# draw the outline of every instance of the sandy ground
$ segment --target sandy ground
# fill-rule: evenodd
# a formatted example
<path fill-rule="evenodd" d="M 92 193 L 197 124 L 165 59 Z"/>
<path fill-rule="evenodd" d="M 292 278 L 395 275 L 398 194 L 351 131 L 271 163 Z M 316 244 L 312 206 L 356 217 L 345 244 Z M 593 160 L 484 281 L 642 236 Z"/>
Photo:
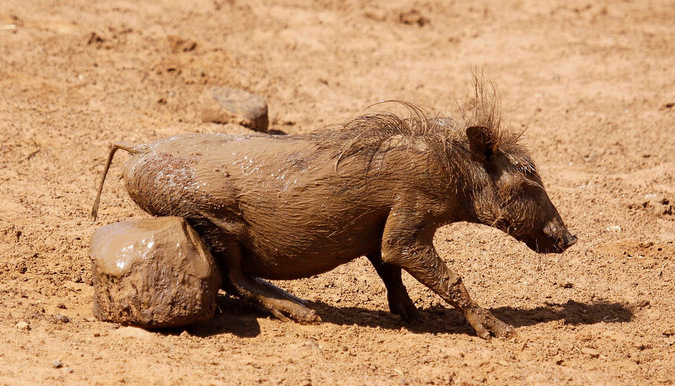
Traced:
<path fill-rule="evenodd" d="M 337 384 L 672 384 L 675 380 L 675 215 L 675 1 L 393 1 L 375 5 L 365 1 L 112 1 L 108 2 L 9 0 L 0 2 L 0 383 L 5 384 Z M 423 318 L 411 326 L 388 312 L 384 286 L 364 257 L 320 276 L 277 284 L 312 303 L 325 322 L 311 327 L 281 322 L 223 295 L 219 301 L 221 311 L 213 321 L 183 330 L 150 333 L 95 320 L 91 310 L 92 292 L 87 240 L 97 227 L 125 219 L 146 217 L 127 196 L 119 177 L 123 156 L 115 162 L 103 196 L 100 219 L 93 223 L 88 215 L 110 142 L 122 140 L 139 143 L 183 132 L 242 132 L 241 127 L 200 123 L 198 95 L 209 85 L 243 88 L 267 99 L 272 128 L 296 134 L 353 118 L 377 100 L 395 98 L 455 114 L 471 94 L 471 68 L 478 68 L 499 85 L 507 125 L 522 131 L 557 207 L 580 242 L 562 255 L 538 255 L 502 233 L 486 227 L 456 224 L 440 229 L 434 242 L 443 259 L 462 275 L 475 300 L 518 329 L 517 339 L 481 341 L 459 313 L 407 275 L 404 279 Z"/>

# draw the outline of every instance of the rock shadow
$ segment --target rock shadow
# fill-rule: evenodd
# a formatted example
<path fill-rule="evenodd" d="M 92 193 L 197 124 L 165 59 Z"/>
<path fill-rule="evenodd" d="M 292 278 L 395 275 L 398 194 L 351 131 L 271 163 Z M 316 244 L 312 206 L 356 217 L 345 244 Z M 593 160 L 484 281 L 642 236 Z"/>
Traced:
<path fill-rule="evenodd" d="M 258 319 L 265 316 L 266 314 L 244 301 L 223 294 L 219 294 L 217 300 L 217 308 L 214 316 L 211 320 L 188 327 L 184 329 L 193 335 L 203 337 L 224 334 L 232 334 L 241 338 L 250 338 L 257 337 L 261 331 Z"/>

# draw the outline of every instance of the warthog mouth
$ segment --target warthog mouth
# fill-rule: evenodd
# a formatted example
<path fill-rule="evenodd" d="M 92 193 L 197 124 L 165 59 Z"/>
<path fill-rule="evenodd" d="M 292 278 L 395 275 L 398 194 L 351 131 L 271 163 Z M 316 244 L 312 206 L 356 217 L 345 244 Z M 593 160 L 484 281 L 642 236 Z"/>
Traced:
<path fill-rule="evenodd" d="M 561 253 L 573 245 L 578 241 L 577 237 L 566 231 L 562 236 L 563 237 L 554 238 L 541 234 L 542 237 L 526 238 L 522 240 L 529 248 L 538 253 Z"/>

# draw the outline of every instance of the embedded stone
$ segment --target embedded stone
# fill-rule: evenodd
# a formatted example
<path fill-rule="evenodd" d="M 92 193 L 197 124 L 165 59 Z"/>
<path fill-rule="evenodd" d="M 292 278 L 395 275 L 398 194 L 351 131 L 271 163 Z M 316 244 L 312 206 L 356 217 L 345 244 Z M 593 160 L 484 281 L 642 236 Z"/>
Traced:
<path fill-rule="evenodd" d="M 217 294 L 221 284 L 221 276 L 215 261 L 196 232 L 182 217 L 160 217 L 155 219 L 129 220 L 101 227 L 92 235 L 90 249 L 94 290 L 93 315 L 101 320 L 142 327 L 148 329 L 185 326 L 210 319 L 215 311 Z"/>

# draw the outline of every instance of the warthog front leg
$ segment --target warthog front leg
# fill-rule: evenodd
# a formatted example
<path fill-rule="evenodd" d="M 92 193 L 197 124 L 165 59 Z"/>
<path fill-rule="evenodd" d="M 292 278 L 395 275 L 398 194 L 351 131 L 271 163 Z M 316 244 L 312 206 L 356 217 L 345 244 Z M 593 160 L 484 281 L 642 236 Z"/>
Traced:
<path fill-rule="evenodd" d="M 492 315 L 489 311 L 478 306 L 470 297 L 459 275 L 448 269 L 433 247 L 433 237 L 436 227 L 426 227 L 425 219 L 420 217 L 415 213 L 401 211 L 392 213 L 389 217 L 385 226 L 382 244 L 382 259 L 385 263 L 398 266 L 404 269 L 416 279 L 435 292 L 451 305 L 462 311 L 467 321 L 476 331 L 479 337 L 486 339 L 493 335 L 499 337 L 505 337 L 513 335 L 515 331 L 513 327 L 501 321 Z"/>
<path fill-rule="evenodd" d="M 441 272 L 438 279 L 427 281 L 420 280 L 419 277 L 428 277 L 428 273 L 414 268 L 407 271 L 439 295 L 446 301 L 454 307 L 460 309 L 469 323 L 476 331 L 479 337 L 486 339 L 493 335 L 499 337 L 507 337 L 515 334 L 515 329 L 511 326 L 498 319 L 487 310 L 477 305 L 470 297 L 459 275 L 452 271 L 437 257 L 438 268 Z"/>

